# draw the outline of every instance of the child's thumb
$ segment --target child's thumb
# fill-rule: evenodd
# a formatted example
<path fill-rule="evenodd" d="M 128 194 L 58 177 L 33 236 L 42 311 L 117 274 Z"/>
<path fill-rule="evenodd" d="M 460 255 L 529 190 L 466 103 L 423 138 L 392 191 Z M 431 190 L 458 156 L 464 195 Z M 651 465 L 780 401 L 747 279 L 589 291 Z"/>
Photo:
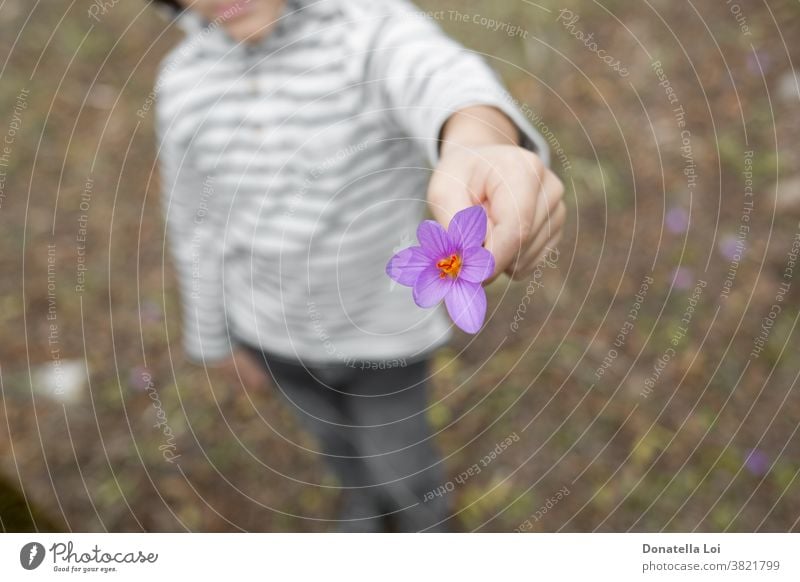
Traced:
<path fill-rule="evenodd" d="M 434 219 L 446 229 L 456 213 L 478 203 L 478 195 L 470 190 L 468 183 L 468 176 L 457 168 L 448 168 L 440 167 L 434 172 L 429 184 L 427 195 L 428 206 Z"/>

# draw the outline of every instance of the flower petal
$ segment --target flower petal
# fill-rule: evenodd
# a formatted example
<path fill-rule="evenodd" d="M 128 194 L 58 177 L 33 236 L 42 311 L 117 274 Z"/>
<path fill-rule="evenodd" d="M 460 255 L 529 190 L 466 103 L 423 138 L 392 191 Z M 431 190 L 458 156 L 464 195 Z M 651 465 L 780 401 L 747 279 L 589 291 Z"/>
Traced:
<path fill-rule="evenodd" d="M 477 332 L 483 324 L 487 308 L 487 299 L 483 287 L 479 284 L 457 279 L 445 299 L 445 304 L 449 313 L 455 324 L 465 332 L 473 334 Z"/>
<path fill-rule="evenodd" d="M 483 207 L 479 205 L 475 205 L 462 210 L 455 214 L 448 227 L 448 236 L 452 244 L 461 248 L 480 247 L 484 242 L 487 230 L 487 216 Z"/>
<path fill-rule="evenodd" d="M 446 296 L 453 286 L 454 280 L 450 277 L 441 278 L 439 270 L 432 266 L 422 270 L 413 286 L 413 297 L 416 304 L 420 307 L 426 308 L 431 307 L 437 304 Z"/>
<path fill-rule="evenodd" d="M 453 252 L 447 233 L 443 227 L 437 222 L 432 220 L 425 220 L 419 226 L 417 230 L 417 238 L 424 252 L 435 261 L 439 260 L 449 255 Z"/>
<path fill-rule="evenodd" d="M 421 247 L 417 246 L 412 246 L 401 251 L 394 255 L 389 261 L 386 266 L 386 272 L 389 277 L 401 284 L 407 286 L 413 286 L 419 275 L 426 267 L 431 266 L 431 259 L 425 255 Z"/>
<path fill-rule="evenodd" d="M 483 247 L 478 246 L 476 247 L 467 248 L 462 251 L 462 262 L 458 277 L 466 281 L 474 283 L 480 283 L 488 278 L 493 274 L 495 266 L 495 261 L 492 253 Z"/>

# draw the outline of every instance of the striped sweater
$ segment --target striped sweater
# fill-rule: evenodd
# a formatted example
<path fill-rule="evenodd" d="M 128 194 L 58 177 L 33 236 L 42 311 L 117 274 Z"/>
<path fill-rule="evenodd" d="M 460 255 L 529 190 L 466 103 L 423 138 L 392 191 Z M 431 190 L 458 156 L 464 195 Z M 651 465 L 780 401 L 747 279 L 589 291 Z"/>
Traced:
<path fill-rule="evenodd" d="M 237 44 L 220 29 L 189 13 L 178 17 L 189 34 L 163 61 L 156 85 L 156 121 L 167 236 L 178 279 L 183 318 L 183 346 L 190 359 L 212 365 L 229 355 L 236 342 L 245 342 L 279 356 L 314 364 L 402 359 L 411 362 L 448 341 L 452 327 L 442 307 L 426 310 L 416 307 L 409 289 L 395 285 L 384 273 L 385 264 L 395 251 L 415 243 L 415 228 L 424 217 L 427 182 L 438 155 L 437 137 L 450 114 L 470 105 L 493 105 L 504 111 L 523 131 L 524 146 L 538 152 L 547 164 L 547 145 L 519 112 L 485 61 L 445 36 L 435 23 L 405 0 L 288 0 L 284 14 L 271 33 L 256 44 Z"/>

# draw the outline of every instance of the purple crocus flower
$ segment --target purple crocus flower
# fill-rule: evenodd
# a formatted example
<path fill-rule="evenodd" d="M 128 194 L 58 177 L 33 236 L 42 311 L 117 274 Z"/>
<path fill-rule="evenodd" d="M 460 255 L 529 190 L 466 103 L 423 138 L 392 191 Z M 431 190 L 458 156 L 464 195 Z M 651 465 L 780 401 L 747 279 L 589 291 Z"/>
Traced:
<path fill-rule="evenodd" d="M 456 325 L 467 333 L 476 333 L 484 322 L 487 306 L 487 298 L 481 283 L 493 274 L 495 266 L 493 254 L 482 246 L 487 232 L 487 216 L 482 206 L 476 205 L 458 212 L 451 221 L 447 231 L 438 223 L 432 220 L 424 220 L 417 229 L 417 236 L 420 246 L 413 246 L 400 251 L 391 258 L 386 267 L 386 274 L 399 283 L 413 288 L 413 299 L 418 306 L 425 308 L 433 307 L 444 299 L 447 310 Z"/>
<path fill-rule="evenodd" d="M 669 231 L 674 234 L 681 234 L 687 230 L 689 223 L 689 214 L 683 207 L 674 207 L 667 212 L 665 218 L 665 223 Z"/>
<path fill-rule="evenodd" d="M 146 392 L 152 385 L 152 372 L 147 367 L 141 366 L 137 366 L 130 370 L 128 381 L 130 387 L 137 392 Z"/>
<path fill-rule="evenodd" d="M 146 300 L 142 304 L 140 312 L 141 319 L 145 323 L 159 323 L 162 319 L 162 313 L 158 304 L 152 301 Z"/>
<path fill-rule="evenodd" d="M 751 449 L 746 453 L 748 453 L 745 460 L 745 464 L 748 470 L 754 475 L 761 476 L 767 473 L 770 467 L 770 463 L 768 455 L 764 452 L 758 449 Z"/>
<path fill-rule="evenodd" d="M 748 54 L 746 64 L 749 72 L 754 75 L 760 76 L 769 72 L 772 59 L 771 59 L 769 54 L 764 51 L 757 50 Z"/>
<path fill-rule="evenodd" d="M 673 270 L 672 283 L 675 288 L 681 290 L 686 290 L 691 287 L 694 281 L 692 270 L 686 267 L 678 267 Z"/>
<path fill-rule="evenodd" d="M 736 260 L 740 260 L 745 251 L 746 247 L 745 240 L 733 235 L 727 235 L 720 240 L 718 247 L 721 254 L 730 261 Z"/>

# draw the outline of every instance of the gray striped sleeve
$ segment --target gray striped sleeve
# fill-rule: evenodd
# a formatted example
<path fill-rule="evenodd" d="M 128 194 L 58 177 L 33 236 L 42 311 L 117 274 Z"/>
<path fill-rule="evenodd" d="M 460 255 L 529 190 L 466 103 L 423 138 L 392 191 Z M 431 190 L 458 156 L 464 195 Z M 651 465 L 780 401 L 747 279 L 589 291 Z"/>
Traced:
<path fill-rule="evenodd" d="M 182 344 L 187 357 L 192 361 L 213 365 L 231 354 L 231 347 L 224 303 L 222 263 L 223 259 L 221 234 L 225 225 L 216 224 L 223 213 L 213 211 L 214 183 L 195 168 L 186 155 L 189 150 L 185 145 L 175 143 L 175 132 L 171 130 L 171 120 L 164 115 L 163 109 L 157 108 L 158 152 L 162 193 L 161 200 L 167 231 L 167 242 L 176 271 L 182 308 Z"/>
<path fill-rule="evenodd" d="M 431 164 L 438 162 L 439 145 L 438 140 L 443 125 L 452 114 L 467 107 L 478 105 L 492 105 L 503 111 L 519 128 L 523 137 L 522 146 L 535 152 L 549 165 L 549 149 L 547 143 L 518 109 L 513 98 L 502 85 L 496 74 L 479 55 L 463 47 L 443 33 L 436 23 L 423 15 L 410 3 L 403 0 L 393 0 L 387 3 L 393 10 L 382 19 L 370 41 L 368 75 L 381 92 L 381 96 L 395 121 L 409 136 L 418 140 Z"/>

